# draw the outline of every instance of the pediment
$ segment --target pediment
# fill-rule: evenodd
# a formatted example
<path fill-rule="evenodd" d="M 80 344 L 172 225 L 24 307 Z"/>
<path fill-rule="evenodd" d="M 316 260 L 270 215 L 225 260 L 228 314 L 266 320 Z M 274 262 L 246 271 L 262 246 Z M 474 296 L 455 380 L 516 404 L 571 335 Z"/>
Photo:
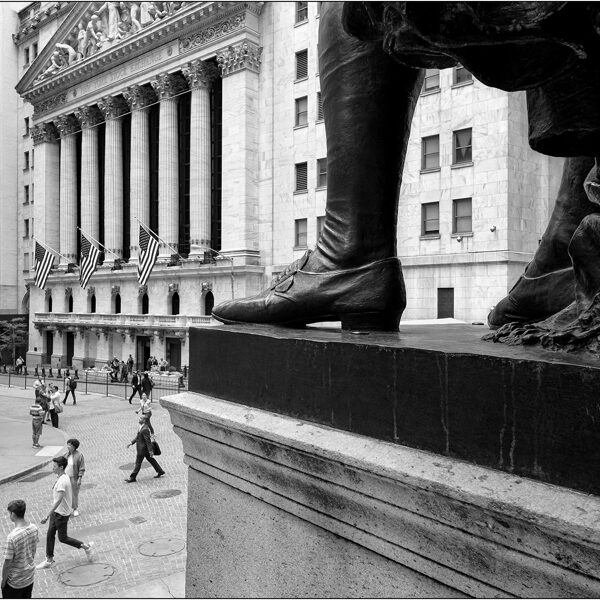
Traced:
<path fill-rule="evenodd" d="M 39 102 L 76 81 L 82 81 L 112 66 L 148 51 L 151 46 L 161 40 L 176 37 L 186 28 L 201 22 L 207 25 L 236 12 L 249 11 L 259 15 L 264 2 L 75 2 L 72 9 L 16 87 L 18 93 L 34 104 Z"/>

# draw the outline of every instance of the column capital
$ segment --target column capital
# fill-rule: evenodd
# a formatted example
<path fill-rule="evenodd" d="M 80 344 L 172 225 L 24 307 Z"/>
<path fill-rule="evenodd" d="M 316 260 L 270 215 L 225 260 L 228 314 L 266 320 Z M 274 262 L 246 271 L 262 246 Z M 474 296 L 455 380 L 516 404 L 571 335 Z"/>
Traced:
<path fill-rule="evenodd" d="M 54 122 L 55 127 L 56 127 L 61 138 L 71 135 L 75 133 L 80 129 L 80 125 L 78 121 L 73 114 L 67 114 L 65 115 L 61 115 L 57 117 Z"/>
<path fill-rule="evenodd" d="M 126 102 L 122 96 L 106 96 L 98 101 L 98 107 L 103 115 L 105 120 L 113 120 L 117 119 L 127 112 L 128 107 Z"/>
<path fill-rule="evenodd" d="M 126 88 L 122 93 L 131 110 L 142 109 L 157 101 L 157 99 L 152 87 L 145 85 L 133 85 Z"/>
<path fill-rule="evenodd" d="M 103 119 L 102 114 L 96 105 L 89 106 L 79 107 L 75 110 L 75 116 L 79 121 L 83 129 L 87 129 L 95 126 L 99 124 Z"/>
<path fill-rule="evenodd" d="M 235 46 L 231 45 L 217 54 L 217 62 L 223 78 L 241 70 L 246 69 L 258 73 L 260 69 L 262 51 L 262 47 L 258 46 L 254 43 L 245 41 Z"/>
<path fill-rule="evenodd" d="M 186 82 L 184 77 L 180 74 L 174 74 L 164 73 L 158 75 L 150 82 L 160 101 L 162 101 L 173 97 L 186 89 Z"/>
<path fill-rule="evenodd" d="M 53 123 L 41 123 L 34 125 L 31 129 L 31 135 L 33 139 L 33 144 L 38 145 L 42 143 L 56 143 L 58 139 L 58 133 Z"/>
<path fill-rule="evenodd" d="M 199 59 L 196 59 L 187 63 L 182 67 L 182 71 L 186 79 L 190 89 L 209 88 L 214 80 L 219 76 L 218 68 L 214 64 L 203 61 Z"/>

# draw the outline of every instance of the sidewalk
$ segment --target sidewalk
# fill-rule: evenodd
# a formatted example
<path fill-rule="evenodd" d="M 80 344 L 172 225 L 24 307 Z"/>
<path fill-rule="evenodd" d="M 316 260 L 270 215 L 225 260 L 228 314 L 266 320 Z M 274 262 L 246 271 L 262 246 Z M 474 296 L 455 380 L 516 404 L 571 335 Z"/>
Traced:
<path fill-rule="evenodd" d="M 32 434 L 31 417 L 29 413 L 29 406 L 34 402 L 34 395 L 32 390 L 25 390 L 0 386 L 0 404 L 2 408 L 0 412 L 0 484 L 7 483 L 39 469 L 49 463 L 53 457 L 66 450 L 66 434 L 59 429 L 55 429 L 48 423 L 43 426 L 40 441 L 41 449 L 32 449 Z"/>

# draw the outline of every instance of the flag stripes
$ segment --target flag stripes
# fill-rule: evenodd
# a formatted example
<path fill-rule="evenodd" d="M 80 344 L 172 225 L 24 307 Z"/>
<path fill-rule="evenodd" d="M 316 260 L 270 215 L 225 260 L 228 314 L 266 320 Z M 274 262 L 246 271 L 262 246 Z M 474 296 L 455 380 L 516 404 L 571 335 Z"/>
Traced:
<path fill-rule="evenodd" d="M 159 241 L 155 233 L 147 229 L 140 224 L 139 235 L 139 246 L 140 250 L 138 266 L 138 281 L 140 285 L 145 285 L 150 275 L 159 253 Z"/>
<path fill-rule="evenodd" d="M 81 232 L 81 254 L 79 280 L 82 288 L 85 289 L 93 273 L 96 271 L 100 256 L 100 250 Z"/>
<path fill-rule="evenodd" d="M 46 284 L 47 279 L 52 267 L 54 258 L 53 254 L 36 241 L 35 252 L 35 283 L 39 288 L 44 289 Z"/>

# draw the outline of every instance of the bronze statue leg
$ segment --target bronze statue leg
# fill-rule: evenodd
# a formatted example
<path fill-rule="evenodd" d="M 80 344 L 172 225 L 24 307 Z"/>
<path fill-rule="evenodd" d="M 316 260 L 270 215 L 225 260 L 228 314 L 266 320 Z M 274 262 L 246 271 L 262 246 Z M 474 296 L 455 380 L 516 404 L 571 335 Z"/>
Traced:
<path fill-rule="evenodd" d="M 324 321 L 340 321 L 345 329 L 397 330 L 406 302 L 404 283 L 396 249 L 397 212 L 401 178 L 413 114 L 422 83 L 423 71 L 402 66 L 383 51 L 380 42 L 363 42 L 347 34 L 342 27 L 342 3 L 327 3 L 321 12 L 319 34 L 321 88 L 327 139 L 328 176 L 326 213 L 323 230 L 315 250 L 292 264 L 268 289 L 254 297 L 226 302 L 213 309 L 213 316 L 226 323 L 262 323 L 297 326 Z"/>
<path fill-rule="evenodd" d="M 594 166 L 594 158 L 582 156 L 565 159 L 561 183 L 552 216 L 533 259 L 507 296 L 500 301 L 488 315 L 488 324 L 494 329 L 510 322 L 525 322 L 542 320 L 558 312 L 575 300 L 575 282 L 571 259 L 568 253 L 568 246 L 573 234 L 585 216 L 599 211 L 598 206 L 589 201 L 583 185 L 587 175 Z"/>

